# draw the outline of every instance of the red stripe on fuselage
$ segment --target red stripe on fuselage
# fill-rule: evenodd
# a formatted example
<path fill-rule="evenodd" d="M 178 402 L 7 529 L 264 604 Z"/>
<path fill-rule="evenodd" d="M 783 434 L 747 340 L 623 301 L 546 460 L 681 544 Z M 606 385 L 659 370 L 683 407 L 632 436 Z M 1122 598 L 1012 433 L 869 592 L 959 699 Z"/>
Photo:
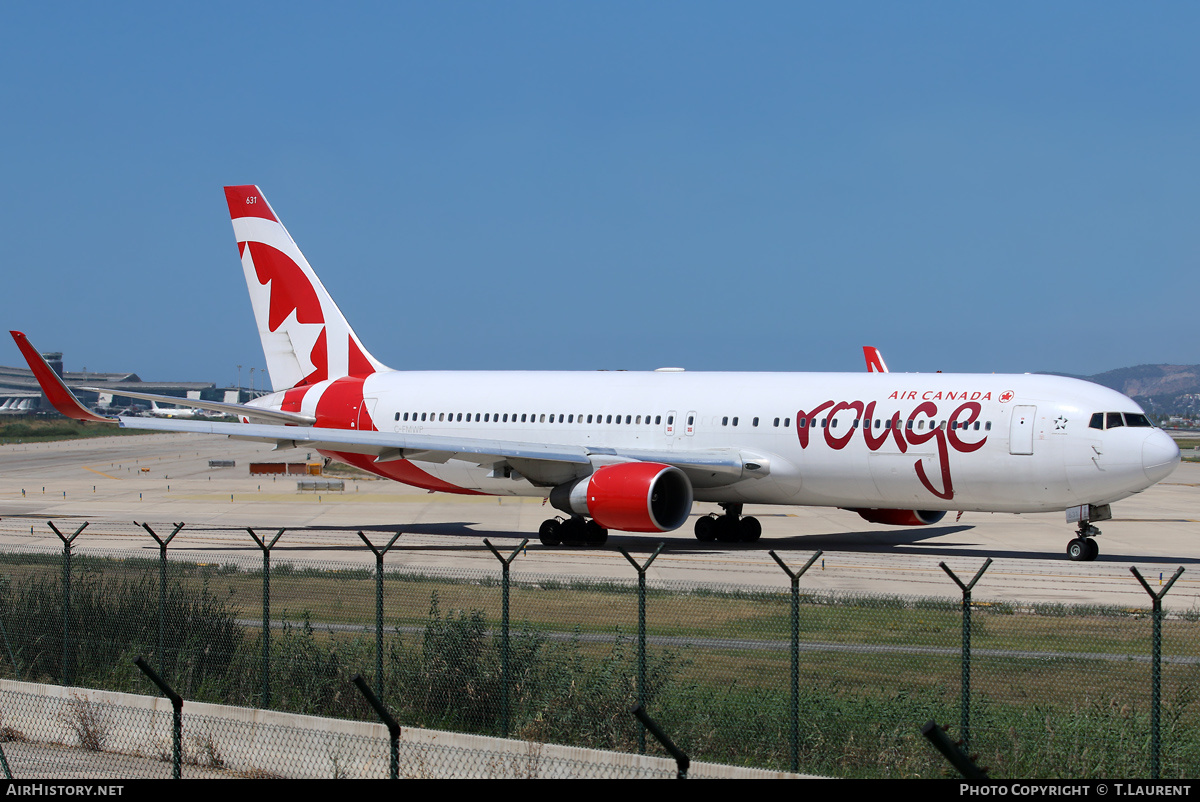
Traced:
<path fill-rule="evenodd" d="M 363 378 L 347 377 L 333 382 L 327 387 L 318 401 L 316 411 L 317 427 L 343 429 L 360 429 L 358 422 L 365 418 L 367 430 L 378 431 L 370 417 L 359 418 L 363 400 Z M 458 494 L 483 495 L 477 491 L 459 487 L 437 478 L 405 460 L 375 464 L 373 455 L 366 454 L 321 451 L 321 453 L 382 477 L 425 489 Z"/>
<path fill-rule="evenodd" d="M 352 465 L 361 469 L 388 479 L 432 491 L 469 495 L 488 495 L 479 491 L 463 488 L 446 482 L 422 470 L 407 460 L 402 460 L 376 464 L 372 455 L 322 451 L 321 453 Z"/>

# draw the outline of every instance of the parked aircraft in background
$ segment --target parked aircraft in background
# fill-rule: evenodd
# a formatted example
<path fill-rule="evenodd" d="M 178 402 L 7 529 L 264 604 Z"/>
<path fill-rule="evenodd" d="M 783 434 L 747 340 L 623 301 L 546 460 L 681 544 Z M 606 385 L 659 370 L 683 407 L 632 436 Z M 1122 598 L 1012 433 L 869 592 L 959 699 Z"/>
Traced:
<path fill-rule="evenodd" d="M 146 410 L 147 415 L 160 418 L 191 419 L 204 416 L 202 410 L 196 408 L 182 407 L 159 407 L 156 400 L 152 400 L 150 409 Z"/>
<path fill-rule="evenodd" d="M 889 374 L 876 348 L 865 349 L 869 373 L 708 373 L 665 368 L 650 372 L 398 371 L 387 368 L 364 347 L 257 186 L 230 186 L 226 198 L 274 392 L 243 405 L 189 400 L 196 407 L 238 415 L 240 423 L 100 417 L 83 409 L 19 331 L 12 333 L 51 402 L 67 416 L 141 429 L 209 433 L 311 449 L 370 472 L 418 487 L 452 493 L 547 497 L 561 515 L 545 520 L 538 532 L 543 543 L 603 544 L 609 531 L 666 532 L 687 524 L 694 501 L 715 502 L 725 514 L 699 516 L 693 527 L 699 540 L 756 541 L 763 530 L 756 518 L 742 515 L 744 503 L 843 507 L 876 524 L 927 525 L 941 521 L 947 510 L 999 512 L 1063 512 L 1079 527 L 1066 548 L 1071 559 L 1095 559 L 1094 522 L 1110 517 L 1110 504 L 1142 491 L 1170 474 L 1181 457 L 1175 444 L 1125 395 L 1085 381 L 1045 375 Z M 128 394 L 138 398 L 171 402 L 167 397 Z"/>

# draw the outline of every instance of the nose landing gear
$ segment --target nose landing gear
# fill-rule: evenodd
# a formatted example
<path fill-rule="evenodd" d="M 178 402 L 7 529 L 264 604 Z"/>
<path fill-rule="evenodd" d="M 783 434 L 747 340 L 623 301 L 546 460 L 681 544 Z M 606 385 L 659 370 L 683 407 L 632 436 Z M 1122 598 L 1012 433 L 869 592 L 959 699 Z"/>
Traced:
<path fill-rule="evenodd" d="M 743 505 L 739 503 L 719 503 L 726 513 L 719 516 L 711 514 L 698 518 L 694 529 L 697 539 L 708 542 L 715 540 L 722 542 L 755 542 L 761 537 L 762 527 L 755 517 L 741 515 Z"/>
<path fill-rule="evenodd" d="M 1099 529 L 1085 521 L 1080 521 L 1077 537 L 1068 542 L 1066 553 L 1071 561 L 1092 561 L 1096 559 L 1099 553 L 1098 545 L 1092 538 L 1102 533 Z"/>
<path fill-rule="evenodd" d="M 1097 505 L 1085 504 L 1066 510 L 1067 523 L 1077 523 L 1076 537 L 1069 542 L 1066 550 L 1068 558 L 1073 561 L 1091 561 L 1096 559 L 1099 553 L 1099 547 L 1092 538 L 1101 534 L 1100 530 L 1091 523 L 1095 521 L 1111 520 L 1112 516 L 1110 504 Z"/>

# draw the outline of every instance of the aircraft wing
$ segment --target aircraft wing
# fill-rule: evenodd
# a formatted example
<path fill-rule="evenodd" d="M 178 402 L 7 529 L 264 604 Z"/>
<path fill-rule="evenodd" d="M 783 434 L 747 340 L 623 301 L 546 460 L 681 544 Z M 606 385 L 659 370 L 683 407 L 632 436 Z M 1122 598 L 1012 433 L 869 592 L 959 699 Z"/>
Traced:
<path fill-rule="evenodd" d="M 76 420 L 111 423 L 117 422 L 116 418 L 95 415 L 79 402 L 41 355 L 32 345 L 23 333 L 16 331 L 9 331 L 50 403 L 63 415 Z"/>
<path fill-rule="evenodd" d="M 408 459 L 439 464 L 455 458 L 488 467 L 509 460 L 537 463 L 573 464 L 589 468 L 582 475 L 599 465 L 615 462 L 657 462 L 681 468 L 696 485 L 710 487 L 733 483 L 746 476 L 766 476 L 769 472 L 769 457 L 732 449 L 700 451 L 667 451 L 528 442 L 315 427 L 312 417 L 239 404 L 187 400 L 194 407 L 223 411 L 266 423 L 230 423 L 166 418 L 100 417 L 83 406 L 20 331 L 11 332 L 52 405 L 63 415 L 79 420 L 115 423 L 131 429 L 225 435 L 237 439 L 274 443 L 277 450 L 302 446 L 319 450 L 374 455 L 377 463 Z M 140 399 L 177 403 L 183 399 L 122 390 L 103 390 Z"/>
<path fill-rule="evenodd" d="M 868 373 L 889 373 L 888 369 L 878 348 L 871 346 L 863 346 L 864 355 Z"/>
<path fill-rule="evenodd" d="M 47 398 L 57 411 L 69 418 L 92 422 L 117 423 L 117 418 L 96 415 L 86 408 L 74 395 L 22 332 L 9 331 Z M 221 412 L 265 422 L 283 424 L 312 425 L 316 418 L 295 413 L 272 410 L 249 405 L 186 399 L 187 406 Z M 185 400 L 175 397 L 109 388 L 83 387 L 79 389 L 178 405 Z"/>
<path fill-rule="evenodd" d="M 484 465 L 492 465 L 511 459 L 577 464 L 583 466 L 614 461 L 660 462 L 678 467 L 686 472 L 706 475 L 710 483 L 724 484 L 741 478 L 744 470 L 760 471 L 765 460 L 757 455 L 746 455 L 733 450 L 683 452 L 591 447 L 571 445 L 343 429 L 167 419 L 120 417 L 122 428 L 224 435 L 237 439 L 275 443 L 277 450 L 301 446 L 314 449 L 376 455 L 377 463 L 405 459 L 439 463 L 457 459 Z"/>
<path fill-rule="evenodd" d="M 311 425 L 315 422 L 315 418 L 307 415 L 261 408 L 253 405 L 181 398 L 113 388 L 79 387 L 78 389 L 149 401 L 212 411 L 239 417 L 245 416 L 254 421 L 282 424 Z"/>

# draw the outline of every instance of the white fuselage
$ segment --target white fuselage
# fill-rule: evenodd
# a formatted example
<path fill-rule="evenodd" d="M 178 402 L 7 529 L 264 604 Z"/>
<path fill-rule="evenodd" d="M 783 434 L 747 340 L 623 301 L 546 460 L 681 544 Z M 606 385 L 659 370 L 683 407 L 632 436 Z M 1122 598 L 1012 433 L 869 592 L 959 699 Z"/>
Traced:
<path fill-rule="evenodd" d="M 900 509 L 1028 512 L 1061 510 L 1080 504 L 1108 504 L 1145 489 L 1171 472 L 1180 456 L 1168 435 L 1152 427 L 1089 428 L 1094 412 L 1141 413 L 1139 407 L 1124 395 L 1089 382 L 1046 375 L 631 372 L 379 372 L 366 377 L 357 411 L 330 425 L 411 434 L 583 446 L 602 462 L 605 449 L 639 449 L 677 453 L 736 449 L 765 468 L 743 478 L 690 476 L 699 501 Z M 419 471 L 399 474 L 360 455 L 326 452 L 330 455 L 419 486 L 501 495 L 543 495 L 570 476 L 533 467 L 505 472 L 461 460 L 409 463 Z M 304 390 L 297 409 L 293 389 L 291 410 L 320 417 L 327 381 Z M 256 400 L 255 404 L 278 409 L 285 403 L 283 392 Z M 418 474 L 433 477 L 437 482 L 411 481 Z"/>

